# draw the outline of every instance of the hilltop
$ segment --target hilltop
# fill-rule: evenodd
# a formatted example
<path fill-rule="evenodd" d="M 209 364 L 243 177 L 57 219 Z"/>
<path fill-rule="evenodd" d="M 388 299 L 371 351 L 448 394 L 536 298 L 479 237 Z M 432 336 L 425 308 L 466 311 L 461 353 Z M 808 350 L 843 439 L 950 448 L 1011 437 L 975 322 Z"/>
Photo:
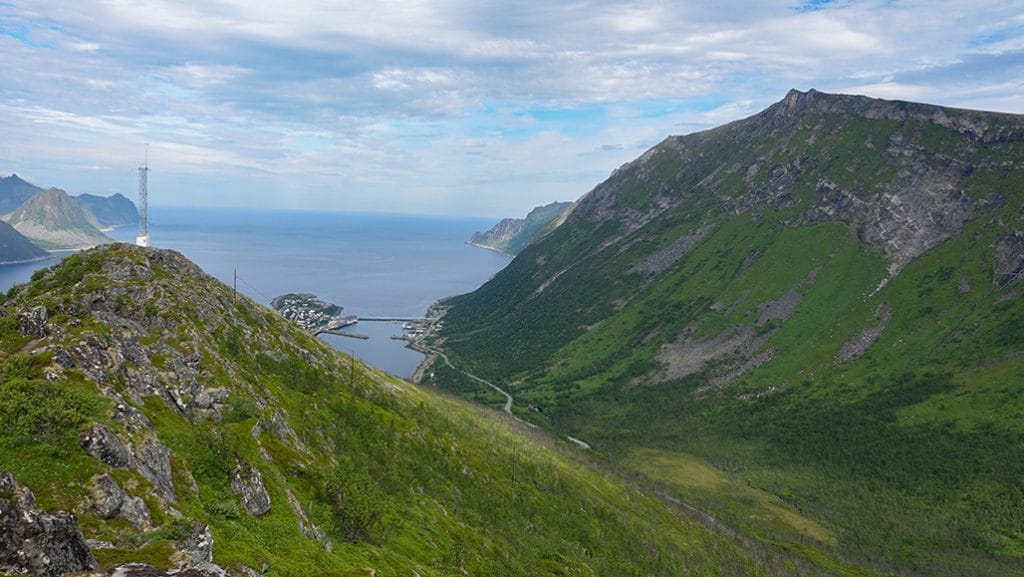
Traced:
<path fill-rule="evenodd" d="M 668 505 L 586 465 L 576 451 L 497 414 L 387 376 L 337 352 L 271 311 L 234 292 L 176 252 L 113 244 L 74 254 L 7 293 L 0 308 L 0 506 L 0 570 L 54 575 L 97 567 L 103 573 L 166 575 L 167 571 L 125 567 L 134 561 L 158 568 L 189 568 L 190 575 L 421 575 L 787 575 L 804 564 L 785 553 L 756 548 L 694 521 L 700 516 L 680 505 Z"/>
<path fill-rule="evenodd" d="M 528 247 L 478 291 L 445 301 L 445 326 L 434 342 L 460 370 L 434 365 L 455 391 L 499 407 L 500 399 L 461 370 L 496 384 L 514 395 L 519 416 L 589 443 L 597 454 L 662 484 L 679 499 L 700 505 L 749 536 L 908 575 L 1020 575 L 1024 570 L 1024 282 L 1024 116 L 812 92 L 794 92 L 757 115 L 710 130 L 666 139 L 583 195 L 561 225 Z"/>

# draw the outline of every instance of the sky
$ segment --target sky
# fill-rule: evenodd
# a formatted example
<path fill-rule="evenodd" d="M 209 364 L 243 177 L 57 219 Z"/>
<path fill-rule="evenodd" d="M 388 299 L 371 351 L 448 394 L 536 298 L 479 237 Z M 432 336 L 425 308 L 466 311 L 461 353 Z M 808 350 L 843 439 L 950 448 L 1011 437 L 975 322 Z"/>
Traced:
<path fill-rule="evenodd" d="M 796 88 L 919 101 L 958 107 L 1024 113 L 1024 0 L 877 0 L 637 1 L 571 0 L 425 0 L 253 2 L 249 0 L 0 0 L 0 175 L 14 173 L 40 186 L 57 186 L 73 193 L 137 195 L 137 169 L 148 155 L 151 204 L 505 217 L 524 215 L 532 206 L 577 198 L 667 136 L 703 130 L 756 113 Z"/>

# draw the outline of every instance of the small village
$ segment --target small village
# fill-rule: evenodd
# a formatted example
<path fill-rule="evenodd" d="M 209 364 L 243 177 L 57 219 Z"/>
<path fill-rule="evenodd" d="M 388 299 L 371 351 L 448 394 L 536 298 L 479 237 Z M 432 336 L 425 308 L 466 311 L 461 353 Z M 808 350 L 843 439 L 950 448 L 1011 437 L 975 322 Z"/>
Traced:
<path fill-rule="evenodd" d="M 305 330 L 316 333 L 323 331 L 335 331 L 358 322 L 358 318 L 354 315 L 348 316 L 341 316 L 343 307 L 324 301 L 316 296 L 308 293 L 290 293 L 273 298 L 270 305 L 285 318 L 295 323 Z"/>

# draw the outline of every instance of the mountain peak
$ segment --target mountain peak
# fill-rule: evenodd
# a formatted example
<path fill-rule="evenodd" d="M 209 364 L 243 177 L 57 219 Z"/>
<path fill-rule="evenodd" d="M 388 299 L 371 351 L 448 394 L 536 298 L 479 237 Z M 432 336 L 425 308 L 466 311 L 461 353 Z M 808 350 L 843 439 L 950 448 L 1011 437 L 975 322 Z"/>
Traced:
<path fill-rule="evenodd" d="M 12 173 L 9 177 L 0 177 L 0 214 L 5 214 L 10 212 L 15 209 L 35 194 L 43 190 L 43 189 L 30 183 L 19 177 L 16 173 Z"/>
<path fill-rule="evenodd" d="M 31 197 L 9 215 L 8 222 L 22 234 L 43 248 L 50 249 L 70 249 L 83 248 L 113 242 L 93 225 L 66 192 L 56 187 L 51 187 Z"/>

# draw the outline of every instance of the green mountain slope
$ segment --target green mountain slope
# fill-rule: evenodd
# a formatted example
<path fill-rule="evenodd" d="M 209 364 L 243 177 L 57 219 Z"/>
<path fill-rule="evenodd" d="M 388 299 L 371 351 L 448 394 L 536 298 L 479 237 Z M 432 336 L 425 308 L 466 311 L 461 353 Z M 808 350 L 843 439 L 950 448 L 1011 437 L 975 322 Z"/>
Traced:
<path fill-rule="evenodd" d="M 1024 168 L 1024 117 L 795 90 L 763 113 L 715 129 L 665 140 L 585 195 L 562 225 L 523 252 L 479 291 L 448 300 L 444 328 L 438 339 L 457 366 L 510 389 L 523 417 L 585 440 L 606 457 L 667 483 L 679 498 L 703 504 L 729 523 L 764 540 L 800 548 L 836 545 L 841 555 L 865 565 L 927 575 L 1017 575 L 1024 571 Z M 443 372 L 464 395 L 491 402 L 492 395 L 467 378 Z M 778 501 L 794 506 L 806 519 L 773 512 Z"/>
<path fill-rule="evenodd" d="M 102 227 L 137 224 L 139 217 L 138 211 L 133 202 L 121 194 L 118 193 L 108 197 L 89 194 L 84 194 L 74 197 L 74 202 L 82 211 L 89 222 L 98 227 Z"/>
<path fill-rule="evenodd" d="M 22 262 L 45 258 L 49 256 L 47 252 L 34 245 L 31 241 L 22 235 L 15 229 L 5 222 L 0 221 L 0 264 Z"/>
<path fill-rule="evenodd" d="M 509 255 L 515 255 L 532 242 L 542 237 L 560 224 L 574 203 L 569 202 L 554 202 L 547 205 L 536 207 L 529 212 L 525 219 L 508 218 L 501 221 L 489 230 L 483 233 L 474 233 L 470 240 L 470 244 L 494 250 Z"/>
<path fill-rule="evenodd" d="M 16 174 L 11 174 L 10 176 L 0 178 L 0 215 L 9 213 L 18 207 L 34 195 L 43 190 L 42 188 L 32 184 L 22 179 Z"/>
<path fill-rule="evenodd" d="M 33 492 L 40 509 L 75 511 L 83 534 L 94 541 L 93 555 L 105 571 L 132 560 L 166 568 L 208 558 L 211 537 L 213 561 L 235 575 L 362 575 L 786 575 L 801 562 L 757 548 L 757 563 L 725 533 L 698 526 L 690 509 L 669 506 L 584 465 L 571 450 L 488 410 L 436 394 L 353 362 L 274 313 L 235 293 L 174 252 L 114 244 L 73 255 L 8 293 L 0 309 L 0 467 Z M 9 488 L 0 490 L 0 512 L 12 497 Z M 0 539 L 0 563 L 12 557 Z"/>
<path fill-rule="evenodd" d="M 90 222 L 67 193 L 57 188 L 50 188 L 33 196 L 6 217 L 8 223 L 40 247 L 48 250 L 85 248 L 101 244 L 112 242 Z"/>

